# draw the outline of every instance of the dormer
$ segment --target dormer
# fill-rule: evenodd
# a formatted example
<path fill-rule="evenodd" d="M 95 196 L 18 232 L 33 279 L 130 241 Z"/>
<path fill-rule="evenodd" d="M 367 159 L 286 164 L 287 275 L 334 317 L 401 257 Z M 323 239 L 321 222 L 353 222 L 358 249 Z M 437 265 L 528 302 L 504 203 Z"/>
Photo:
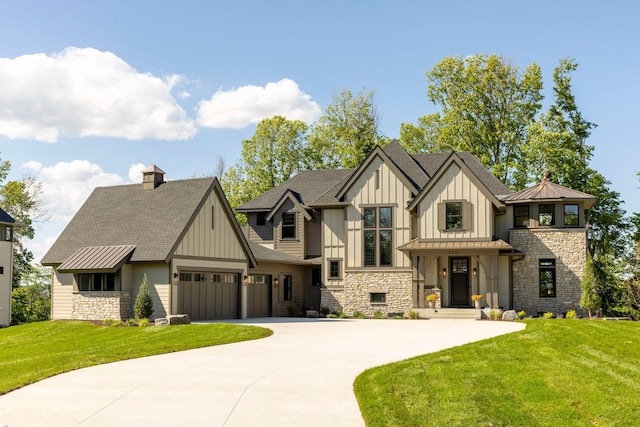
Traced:
<path fill-rule="evenodd" d="M 548 228 L 585 227 L 585 210 L 592 208 L 596 201 L 596 197 L 592 195 L 575 190 L 553 183 L 544 175 L 540 183 L 503 198 L 505 204 L 513 206 L 513 228 Z"/>
<path fill-rule="evenodd" d="M 143 190 L 151 190 L 156 188 L 164 182 L 164 178 L 165 172 L 155 165 L 152 165 L 142 171 L 143 177 Z"/>

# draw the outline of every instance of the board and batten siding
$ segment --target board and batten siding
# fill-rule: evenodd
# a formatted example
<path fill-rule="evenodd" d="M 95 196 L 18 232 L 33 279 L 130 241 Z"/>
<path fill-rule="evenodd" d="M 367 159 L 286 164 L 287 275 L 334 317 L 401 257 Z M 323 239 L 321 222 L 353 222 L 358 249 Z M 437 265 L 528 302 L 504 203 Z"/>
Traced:
<path fill-rule="evenodd" d="M 323 281 L 330 285 L 340 285 L 343 280 L 329 280 L 329 265 L 328 260 L 333 259 L 337 259 L 342 260 L 342 268 L 346 267 L 345 250 L 345 208 L 338 209 L 323 209 L 322 214 L 322 238 L 324 243 L 323 252 L 323 260 L 322 273 Z"/>
<path fill-rule="evenodd" d="M 222 201 L 215 191 L 212 191 L 174 252 L 175 256 L 185 256 L 234 259 L 246 259 L 241 243 L 235 233 L 233 225 L 226 213 Z"/>
<path fill-rule="evenodd" d="M 54 266 L 52 277 L 52 289 L 51 293 L 52 297 L 52 305 L 51 319 L 55 320 L 72 319 L 74 281 L 73 274 L 69 273 L 59 273 Z"/>
<path fill-rule="evenodd" d="M 0 264 L 3 268 L 3 273 L 0 277 L 0 307 L 3 307 L 0 311 L 0 325 L 5 326 L 11 324 L 11 311 L 10 311 L 12 292 L 12 245 L 11 241 L 2 241 L 0 244 Z"/>
<path fill-rule="evenodd" d="M 275 249 L 299 258 L 304 258 L 305 240 L 304 225 L 305 227 L 305 219 L 303 213 L 298 211 L 298 210 L 291 200 L 286 200 L 273 217 L 274 225 L 274 234 Z M 295 213 L 296 221 L 296 237 L 292 238 L 282 239 L 282 213 Z"/>
<path fill-rule="evenodd" d="M 419 222 L 419 238 L 440 240 L 449 239 L 491 239 L 494 234 L 493 204 L 460 168 L 455 164 L 451 164 L 420 202 L 418 206 Z M 448 201 L 465 201 L 471 203 L 471 225 L 470 230 L 458 231 L 439 231 L 438 205 Z"/>
<path fill-rule="evenodd" d="M 304 230 L 305 252 L 304 257 L 312 257 L 321 256 L 322 252 L 321 235 L 321 214 L 314 212 L 311 213 L 312 219 L 311 221 L 306 221 Z"/>
<path fill-rule="evenodd" d="M 393 258 L 392 267 L 410 268 L 411 264 L 409 256 L 395 248 L 408 242 L 411 237 L 411 214 L 406 208 L 412 194 L 397 175 L 385 164 L 381 158 L 375 157 L 346 193 L 346 200 L 350 201 L 352 204 L 346 208 L 347 254 L 345 268 L 360 268 L 364 266 L 363 233 L 363 207 L 370 206 L 393 206 L 392 215 L 393 229 L 392 238 Z M 378 175 L 376 179 L 376 170 Z"/>

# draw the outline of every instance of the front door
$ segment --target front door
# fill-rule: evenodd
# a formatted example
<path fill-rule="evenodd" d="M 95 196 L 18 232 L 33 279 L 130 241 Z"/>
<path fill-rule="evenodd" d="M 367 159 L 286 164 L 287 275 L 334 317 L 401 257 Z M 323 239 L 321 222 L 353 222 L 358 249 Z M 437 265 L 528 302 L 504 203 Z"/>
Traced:
<path fill-rule="evenodd" d="M 466 257 L 462 258 L 450 258 L 451 284 L 451 306 L 470 306 L 469 271 L 469 258 Z"/>

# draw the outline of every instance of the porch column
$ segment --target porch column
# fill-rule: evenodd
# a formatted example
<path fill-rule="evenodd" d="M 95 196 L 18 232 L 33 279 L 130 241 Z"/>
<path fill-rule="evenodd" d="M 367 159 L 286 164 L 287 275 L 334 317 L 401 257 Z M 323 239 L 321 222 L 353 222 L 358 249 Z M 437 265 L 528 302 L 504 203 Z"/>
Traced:
<path fill-rule="evenodd" d="M 413 303 L 414 307 L 420 308 L 424 308 L 424 282 L 425 284 L 424 275 L 424 257 L 412 253 L 413 273 L 413 282 L 412 280 L 413 288 L 412 292 L 413 296 Z"/>

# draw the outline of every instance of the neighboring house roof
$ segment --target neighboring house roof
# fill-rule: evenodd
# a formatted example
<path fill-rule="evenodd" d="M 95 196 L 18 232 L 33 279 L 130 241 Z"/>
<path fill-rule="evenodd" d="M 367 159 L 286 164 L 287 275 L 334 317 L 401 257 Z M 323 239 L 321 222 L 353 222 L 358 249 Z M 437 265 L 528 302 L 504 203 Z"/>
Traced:
<path fill-rule="evenodd" d="M 289 264 L 295 264 L 306 265 L 313 264 L 313 260 L 302 259 L 286 253 L 267 248 L 259 243 L 252 241 L 248 241 L 251 249 L 259 263 L 262 262 L 283 262 Z"/>
<path fill-rule="evenodd" d="M 5 224 L 15 224 L 15 219 L 13 218 L 3 210 L 1 208 L 0 210 L 0 223 Z"/>
<path fill-rule="evenodd" d="M 216 191 L 224 203 L 227 214 L 238 238 L 242 244 L 251 266 L 255 264 L 255 259 L 236 221 L 216 178 L 199 178 L 164 182 L 155 189 L 143 190 L 143 184 L 137 184 L 96 188 L 85 202 L 41 261 L 45 265 L 61 264 L 81 248 L 105 246 L 136 245 L 130 262 L 159 261 L 168 261 L 211 191 Z"/>
<path fill-rule="evenodd" d="M 57 270 L 63 273 L 86 270 L 105 272 L 116 272 L 123 264 L 129 260 L 131 255 L 137 246 L 133 245 L 119 245 L 117 246 L 107 246 L 85 247 L 79 249 L 59 266 Z"/>
<path fill-rule="evenodd" d="M 593 195 L 575 190 L 550 182 L 545 175 L 540 183 L 522 190 L 503 198 L 503 201 L 508 204 L 537 202 L 548 201 L 556 201 L 569 200 L 584 201 L 585 205 L 587 209 L 593 206 L 597 198 Z"/>
<path fill-rule="evenodd" d="M 335 170 L 325 170 L 303 171 L 279 186 L 274 188 L 236 208 L 237 212 L 256 211 L 269 211 L 277 204 L 288 189 L 297 194 L 300 203 L 306 207 L 310 206 L 314 202 L 319 199 L 326 203 L 340 203 L 335 197 L 335 193 L 330 198 L 324 198 L 326 192 L 352 173 L 353 169 L 339 169 Z"/>

